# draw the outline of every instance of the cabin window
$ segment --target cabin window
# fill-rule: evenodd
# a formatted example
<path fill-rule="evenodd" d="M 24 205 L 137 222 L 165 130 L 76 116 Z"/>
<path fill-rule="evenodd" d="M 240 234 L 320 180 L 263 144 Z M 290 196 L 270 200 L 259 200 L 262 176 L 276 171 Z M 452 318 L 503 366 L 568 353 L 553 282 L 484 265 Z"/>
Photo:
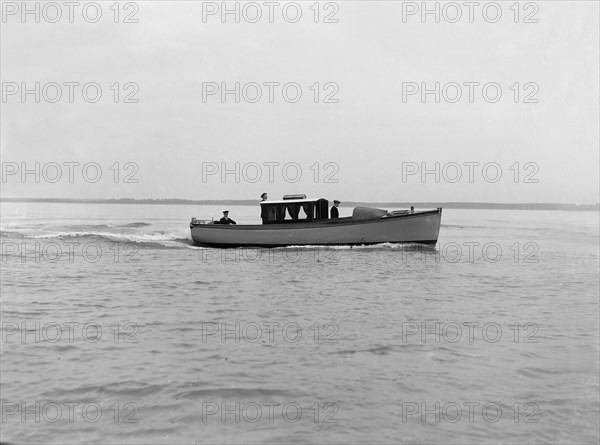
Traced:
<path fill-rule="evenodd" d="M 324 199 L 320 199 L 316 201 L 266 204 L 261 204 L 262 208 L 261 215 L 264 223 L 274 223 L 310 221 L 324 219 L 328 219 L 328 201 Z"/>

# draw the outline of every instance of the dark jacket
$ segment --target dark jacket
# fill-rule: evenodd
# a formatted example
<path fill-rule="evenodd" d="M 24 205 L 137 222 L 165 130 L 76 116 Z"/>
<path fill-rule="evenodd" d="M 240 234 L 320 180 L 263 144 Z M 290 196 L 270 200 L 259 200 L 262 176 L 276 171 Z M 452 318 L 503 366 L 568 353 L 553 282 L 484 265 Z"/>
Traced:
<path fill-rule="evenodd" d="M 331 208 L 331 217 L 332 219 L 337 218 L 339 217 L 339 213 L 338 208 L 334 206 L 334 207 Z"/>
<path fill-rule="evenodd" d="M 235 226 L 236 222 L 235 221 L 229 218 L 224 217 L 220 219 L 220 224 L 234 224 Z"/>

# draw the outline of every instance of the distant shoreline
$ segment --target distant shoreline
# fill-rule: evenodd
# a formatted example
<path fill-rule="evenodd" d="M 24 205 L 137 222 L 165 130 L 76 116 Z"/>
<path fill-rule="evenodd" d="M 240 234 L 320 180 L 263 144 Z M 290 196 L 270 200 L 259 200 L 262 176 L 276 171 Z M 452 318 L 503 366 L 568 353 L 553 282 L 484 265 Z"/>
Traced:
<path fill-rule="evenodd" d="M 598 203 L 591 205 L 564 204 L 556 203 L 497 203 L 475 202 L 362 202 L 348 201 L 342 203 L 341 207 L 351 207 L 361 205 L 388 208 L 408 208 L 412 206 L 419 208 L 435 208 L 439 207 L 451 209 L 488 209 L 511 210 L 552 210 L 575 211 L 598 211 L 600 208 Z M 258 200 L 200 200 L 178 199 L 134 199 L 130 198 L 112 199 L 79 199 L 57 198 L 0 198 L 0 202 L 47 203 L 97 204 L 135 204 L 158 205 L 211 205 L 234 206 L 249 206 L 258 205 Z"/>

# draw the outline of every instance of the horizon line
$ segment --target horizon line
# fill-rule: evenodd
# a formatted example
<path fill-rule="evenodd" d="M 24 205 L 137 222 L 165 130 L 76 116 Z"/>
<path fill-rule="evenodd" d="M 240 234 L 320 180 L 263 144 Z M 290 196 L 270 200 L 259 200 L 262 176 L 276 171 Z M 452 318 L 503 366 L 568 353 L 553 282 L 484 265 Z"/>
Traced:
<path fill-rule="evenodd" d="M 207 200 L 195 200 L 183 198 L 46 198 L 0 197 L 0 202 L 6 202 L 71 203 L 120 204 L 150 204 L 173 205 L 254 205 L 260 201 L 256 199 L 229 199 Z M 521 210 L 530 208 L 536 210 L 600 210 L 600 203 L 592 204 L 557 203 L 546 202 L 540 203 L 506 203 L 478 201 L 459 201 L 441 202 L 437 201 L 405 202 L 396 202 L 390 201 L 386 202 L 364 201 L 348 201 L 340 203 L 343 206 L 365 204 L 387 206 L 391 205 L 408 206 L 426 205 L 431 206 L 453 208 L 470 208 L 507 209 L 511 208 Z"/>

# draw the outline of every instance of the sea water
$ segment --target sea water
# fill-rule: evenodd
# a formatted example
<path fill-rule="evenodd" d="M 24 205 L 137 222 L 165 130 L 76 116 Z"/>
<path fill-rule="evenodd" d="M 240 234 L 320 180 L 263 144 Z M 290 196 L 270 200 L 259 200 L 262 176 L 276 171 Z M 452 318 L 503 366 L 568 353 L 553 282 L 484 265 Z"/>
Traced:
<path fill-rule="evenodd" d="M 370 443 L 597 443 L 599 439 L 599 212 L 472 210 L 444 210 L 437 248 L 387 244 L 352 248 L 296 247 L 273 249 L 208 249 L 192 245 L 188 223 L 192 216 L 202 219 L 220 218 L 223 208 L 206 206 L 21 203 L 1 203 L 1 292 L 2 352 L 1 363 L 2 441 L 8 443 Z M 240 224 L 259 222 L 258 207 L 229 206 L 229 216 Z M 349 216 L 352 209 L 341 207 L 341 216 Z"/>

